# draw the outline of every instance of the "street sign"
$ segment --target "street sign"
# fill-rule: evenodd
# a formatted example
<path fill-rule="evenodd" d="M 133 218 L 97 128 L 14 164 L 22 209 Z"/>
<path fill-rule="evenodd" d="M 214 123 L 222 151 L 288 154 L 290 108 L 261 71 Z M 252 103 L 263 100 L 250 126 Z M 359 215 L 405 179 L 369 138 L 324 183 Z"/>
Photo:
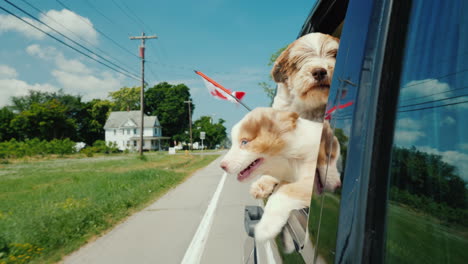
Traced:
<path fill-rule="evenodd" d="M 203 139 L 201 140 L 205 139 L 205 137 L 206 133 L 204 132 L 200 132 L 200 139 Z"/>

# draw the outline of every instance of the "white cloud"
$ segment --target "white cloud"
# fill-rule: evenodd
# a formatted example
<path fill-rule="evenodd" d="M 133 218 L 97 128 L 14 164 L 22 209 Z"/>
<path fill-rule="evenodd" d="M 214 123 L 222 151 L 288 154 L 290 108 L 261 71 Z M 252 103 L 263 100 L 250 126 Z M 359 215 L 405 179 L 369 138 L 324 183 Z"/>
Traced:
<path fill-rule="evenodd" d="M 70 30 L 76 35 L 81 37 L 94 44 L 98 43 L 98 35 L 91 21 L 87 18 L 79 15 L 67 9 L 60 10 L 62 11 L 54 10 L 50 10 L 45 14 L 48 16 L 42 15 L 40 16 L 40 20 L 71 38 L 75 40 L 75 36 L 71 36 L 68 34 Z M 56 22 L 62 25 L 62 27 L 58 26 Z M 63 29 L 64 26 L 68 30 Z"/>
<path fill-rule="evenodd" d="M 422 132 L 418 131 L 411 131 L 397 130 L 395 134 L 395 144 L 401 146 L 410 146 L 415 145 L 416 141 L 425 136 L 426 135 Z"/>
<path fill-rule="evenodd" d="M 27 47 L 26 50 L 28 54 L 53 63 L 57 69 L 52 70 L 51 74 L 65 91 L 69 93 L 82 95 L 85 100 L 96 98 L 105 98 L 110 91 L 114 91 L 122 87 L 125 77 L 119 74 L 115 74 L 104 71 L 97 71 L 90 68 L 80 61 L 76 59 L 68 59 L 59 51 L 53 47 L 45 47 L 35 44 Z"/>
<path fill-rule="evenodd" d="M 421 128 L 421 126 L 420 122 L 411 118 L 402 118 L 397 121 L 397 128 L 400 129 L 413 130 L 417 130 Z"/>
<path fill-rule="evenodd" d="M 425 79 L 423 80 L 414 80 L 407 83 L 401 91 L 401 97 L 405 99 L 414 99 L 412 98 L 427 96 L 427 100 L 435 100 L 445 98 L 447 97 L 447 93 L 442 93 L 443 92 L 450 91 L 450 87 L 447 83 L 441 82 L 436 79 Z"/>
<path fill-rule="evenodd" d="M 123 86 L 122 81 L 123 77 L 116 76 L 113 74 L 104 74 L 100 76 L 89 74 L 78 74 L 74 72 L 69 72 L 61 70 L 53 70 L 52 74 L 60 85 L 60 87 L 64 87 L 65 91 L 70 92 L 76 94 L 82 94 L 84 99 L 101 98 L 105 98 L 110 91 L 114 91 L 121 88 Z"/>
<path fill-rule="evenodd" d="M 429 102 L 436 100 L 445 99 L 457 95 L 451 88 L 448 83 L 442 82 L 436 79 L 425 79 L 421 80 L 415 80 L 411 81 L 404 85 L 401 91 L 402 105 L 406 105 L 416 103 L 423 103 L 428 102 L 428 104 L 423 106 L 429 106 L 432 104 Z M 458 103 L 466 99 L 461 97 L 459 98 L 454 98 L 440 101 L 433 105 L 443 105 L 449 103 Z M 457 110 L 464 109 L 468 108 L 468 104 L 466 103 L 456 105 L 452 106 L 445 106 L 449 109 Z M 421 105 L 417 106 L 421 108 Z"/>
<path fill-rule="evenodd" d="M 444 118 L 441 123 L 441 126 L 448 125 L 452 125 L 456 123 L 456 120 L 452 117 L 448 116 Z"/>
<path fill-rule="evenodd" d="M 6 65 L 0 65 L 0 79 L 12 79 L 17 77 L 18 75 L 17 71 L 13 68 Z"/>
<path fill-rule="evenodd" d="M 68 31 L 69 30 L 75 33 L 74 34 L 96 45 L 98 41 L 97 33 L 93 25 L 89 19 L 81 16 L 67 9 L 64 9 L 59 11 L 55 10 L 49 10 L 45 15 L 41 14 L 38 19 L 46 24 L 72 39 L 76 39 L 77 38 Z M 0 15 L 0 33 L 12 31 L 20 33 L 29 38 L 38 39 L 44 39 L 46 35 L 38 30 L 10 15 Z M 26 21 L 48 33 L 53 32 L 52 30 L 38 22 L 26 17 L 21 17 Z M 57 24 L 58 23 L 63 25 L 67 30 Z"/>
<path fill-rule="evenodd" d="M 440 151 L 437 149 L 426 146 L 422 147 L 418 147 L 418 150 L 428 153 L 442 156 L 442 160 L 458 168 L 458 175 L 462 177 L 465 181 L 468 181 L 468 155 L 464 153 L 456 151 L 451 150 L 447 151 Z"/>
<path fill-rule="evenodd" d="M 23 22 L 14 17 L 10 15 L 0 15 L 0 33 L 11 31 L 15 31 L 20 33 L 26 36 L 27 37 L 37 39 L 43 39 L 45 36 L 45 34 L 37 30 Z M 23 17 L 24 20 L 32 24 L 37 27 L 42 29 L 41 24 L 29 18 Z"/>
<path fill-rule="evenodd" d="M 402 118 L 397 121 L 396 127 L 395 140 L 395 144 L 401 146 L 410 146 L 415 145 L 416 141 L 425 136 L 425 132 L 421 132 L 422 125 L 420 121 L 410 118 Z"/>
<path fill-rule="evenodd" d="M 54 61 L 56 65 L 59 69 L 64 71 L 77 73 L 84 74 L 90 74 L 91 71 L 81 62 L 78 60 L 71 59 L 66 59 L 62 53 L 53 47 L 42 47 L 36 44 L 32 44 L 26 48 L 27 53 L 33 56 L 49 61 Z"/>
<path fill-rule="evenodd" d="M 20 96 L 27 95 L 29 90 L 42 91 L 51 92 L 59 90 L 52 85 L 48 84 L 29 84 L 21 80 L 13 79 L 0 79 L 0 106 L 4 106 L 10 104 L 10 98 L 13 96 Z"/>
<path fill-rule="evenodd" d="M 463 150 L 468 151 L 468 143 L 462 143 L 458 145 L 459 148 Z"/>

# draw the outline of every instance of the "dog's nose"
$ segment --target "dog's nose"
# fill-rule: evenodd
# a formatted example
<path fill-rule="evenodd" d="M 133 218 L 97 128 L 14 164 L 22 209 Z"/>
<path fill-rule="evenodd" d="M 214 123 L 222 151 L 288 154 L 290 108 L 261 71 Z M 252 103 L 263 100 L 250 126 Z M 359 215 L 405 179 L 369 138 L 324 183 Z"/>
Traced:
<path fill-rule="evenodd" d="M 335 187 L 335 190 L 341 188 L 341 182 L 338 182 Z"/>
<path fill-rule="evenodd" d="M 222 161 L 220 165 L 220 166 L 223 170 L 227 172 L 228 168 L 228 166 L 226 161 Z"/>
<path fill-rule="evenodd" d="M 323 68 L 314 68 L 312 71 L 312 76 L 318 81 L 320 81 L 324 79 L 327 74 L 327 70 Z"/>

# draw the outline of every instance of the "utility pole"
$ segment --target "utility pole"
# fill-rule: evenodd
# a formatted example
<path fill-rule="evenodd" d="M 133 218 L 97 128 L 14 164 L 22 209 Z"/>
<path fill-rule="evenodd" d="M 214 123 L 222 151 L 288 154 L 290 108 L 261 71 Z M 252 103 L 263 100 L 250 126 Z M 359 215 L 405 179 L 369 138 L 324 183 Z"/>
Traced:
<path fill-rule="evenodd" d="M 188 104 L 189 118 L 189 125 L 190 141 L 190 150 L 192 150 L 192 129 L 191 112 L 191 105 L 192 101 L 188 100 L 190 101 L 185 101 L 183 102 Z"/>
<path fill-rule="evenodd" d="M 143 32 L 141 36 L 131 36 L 130 39 L 133 40 L 137 40 L 141 39 L 142 43 L 139 50 L 140 51 L 141 65 L 141 82 L 140 103 L 141 120 L 140 129 L 140 140 L 139 153 L 141 157 L 143 154 L 143 146 L 144 142 L 143 138 L 144 124 L 144 85 L 145 83 L 144 78 L 144 74 L 145 52 L 145 40 L 148 39 L 156 39 L 157 37 L 156 35 L 152 36 L 146 36 L 144 32 Z"/>

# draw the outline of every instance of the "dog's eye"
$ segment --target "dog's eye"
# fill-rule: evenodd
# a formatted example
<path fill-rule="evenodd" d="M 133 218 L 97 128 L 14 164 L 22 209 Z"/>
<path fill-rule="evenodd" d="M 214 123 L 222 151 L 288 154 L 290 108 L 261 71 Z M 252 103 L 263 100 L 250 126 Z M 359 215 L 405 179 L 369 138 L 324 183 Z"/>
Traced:
<path fill-rule="evenodd" d="M 244 139 L 242 140 L 241 141 L 241 145 L 246 145 L 249 141 Z"/>

